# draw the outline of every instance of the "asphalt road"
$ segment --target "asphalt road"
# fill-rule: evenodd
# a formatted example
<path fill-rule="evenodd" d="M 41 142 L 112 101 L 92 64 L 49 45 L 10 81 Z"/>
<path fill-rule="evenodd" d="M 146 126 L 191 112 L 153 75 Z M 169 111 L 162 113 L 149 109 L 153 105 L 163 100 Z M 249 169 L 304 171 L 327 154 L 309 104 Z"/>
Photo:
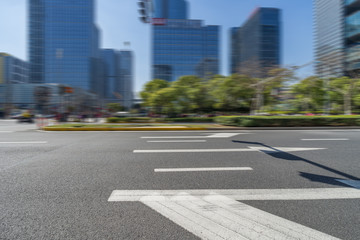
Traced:
<path fill-rule="evenodd" d="M 278 239 L 283 238 L 312 239 L 300 234 L 307 234 L 315 239 L 328 239 L 334 238 L 358 240 L 360 235 L 360 149 L 360 130 L 329 130 L 283 131 L 277 130 L 255 131 L 141 132 L 45 132 L 33 130 L 34 126 L 22 125 L 18 129 L 14 123 L 0 122 L 0 239 L 211 239 Z"/>

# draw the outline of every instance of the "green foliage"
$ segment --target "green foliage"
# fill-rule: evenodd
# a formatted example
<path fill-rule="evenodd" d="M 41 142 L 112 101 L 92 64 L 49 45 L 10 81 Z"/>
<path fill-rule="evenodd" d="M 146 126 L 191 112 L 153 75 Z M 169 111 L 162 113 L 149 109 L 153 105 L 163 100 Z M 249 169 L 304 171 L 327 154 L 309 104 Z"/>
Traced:
<path fill-rule="evenodd" d="M 297 127 L 306 126 L 360 126 L 360 116 L 352 116 L 345 115 L 341 116 L 223 116 L 215 118 L 215 122 L 225 125 L 233 126 L 248 127 L 290 127 L 299 126 Z"/>
<path fill-rule="evenodd" d="M 214 122 L 215 118 L 213 117 L 188 117 L 184 118 L 166 118 L 165 121 L 168 122 L 180 122 L 185 123 L 183 122 L 196 123 L 209 123 Z"/>
<path fill-rule="evenodd" d="M 136 122 L 151 122 L 152 120 L 151 118 L 147 117 L 115 117 L 110 117 L 106 119 L 107 124 L 108 123 L 119 123 Z"/>
<path fill-rule="evenodd" d="M 123 105 L 122 107 L 120 103 L 108 103 L 107 106 L 108 111 L 114 113 L 114 112 L 123 111 L 124 109 Z"/>

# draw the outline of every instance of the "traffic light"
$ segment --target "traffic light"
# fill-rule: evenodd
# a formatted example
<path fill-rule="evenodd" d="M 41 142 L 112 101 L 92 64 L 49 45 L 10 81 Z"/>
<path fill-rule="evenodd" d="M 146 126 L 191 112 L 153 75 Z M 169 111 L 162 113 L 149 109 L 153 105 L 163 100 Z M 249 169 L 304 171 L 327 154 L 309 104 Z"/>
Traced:
<path fill-rule="evenodd" d="M 139 0 L 138 3 L 139 6 L 140 20 L 145 23 L 149 23 L 150 21 L 150 0 Z"/>

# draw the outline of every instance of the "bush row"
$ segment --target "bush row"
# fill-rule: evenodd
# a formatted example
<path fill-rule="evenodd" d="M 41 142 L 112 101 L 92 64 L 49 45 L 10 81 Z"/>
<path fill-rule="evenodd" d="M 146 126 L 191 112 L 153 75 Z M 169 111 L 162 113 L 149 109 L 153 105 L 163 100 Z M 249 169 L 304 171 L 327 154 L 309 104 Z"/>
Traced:
<path fill-rule="evenodd" d="M 215 122 L 224 125 L 232 126 L 251 127 L 300 127 L 315 126 L 360 126 L 360 115 L 356 116 L 221 116 L 215 118 Z"/>
<path fill-rule="evenodd" d="M 110 117 L 105 121 L 108 123 L 116 123 L 133 122 L 150 122 L 152 119 L 148 117 Z"/>
<path fill-rule="evenodd" d="M 182 123 L 186 122 L 193 123 L 209 123 L 214 122 L 214 118 L 212 117 L 195 117 L 175 118 L 159 118 L 139 117 L 122 117 L 124 118 L 116 117 L 111 117 L 107 118 L 107 123 L 114 123 L 133 122 L 175 122 Z"/>

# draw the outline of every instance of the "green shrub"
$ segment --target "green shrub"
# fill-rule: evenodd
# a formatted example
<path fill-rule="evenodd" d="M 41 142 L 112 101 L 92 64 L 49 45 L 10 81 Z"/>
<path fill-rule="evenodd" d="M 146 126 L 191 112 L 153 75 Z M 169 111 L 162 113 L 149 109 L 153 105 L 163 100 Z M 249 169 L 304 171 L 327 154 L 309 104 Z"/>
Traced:
<path fill-rule="evenodd" d="M 360 116 L 222 116 L 215 118 L 215 122 L 224 125 L 234 126 L 249 127 L 295 127 L 326 126 L 360 126 Z"/>
<path fill-rule="evenodd" d="M 205 123 L 214 122 L 214 117 L 185 117 L 183 118 L 165 118 L 165 121 L 172 122 L 182 122 L 199 123 Z"/>

